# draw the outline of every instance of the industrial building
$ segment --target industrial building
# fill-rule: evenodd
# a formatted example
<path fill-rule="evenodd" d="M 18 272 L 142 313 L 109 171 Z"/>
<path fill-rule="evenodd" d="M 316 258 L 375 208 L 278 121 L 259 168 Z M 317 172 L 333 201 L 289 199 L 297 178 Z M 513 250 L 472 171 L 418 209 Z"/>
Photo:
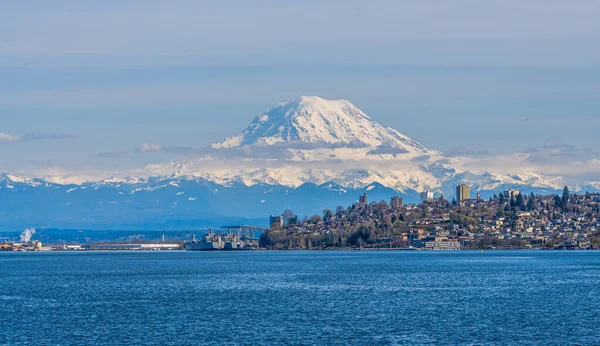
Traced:
<path fill-rule="evenodd" d="M 81 249 L 86 250 L 152 250 L 180 250 L 184 247 L 181 242 L 174 242 L 170 243 L 97 243 L 87 244 L 81 245 Z"/>

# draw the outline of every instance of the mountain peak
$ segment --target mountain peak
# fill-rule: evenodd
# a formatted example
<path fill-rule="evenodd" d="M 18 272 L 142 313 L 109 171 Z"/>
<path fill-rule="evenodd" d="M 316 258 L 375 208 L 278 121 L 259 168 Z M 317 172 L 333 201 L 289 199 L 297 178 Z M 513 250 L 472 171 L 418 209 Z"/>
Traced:
<path fill-rule="evenodd" d="M 357 108 L 347 100 L 342 99 L 332 100 L 327 100 L 317 96 L 301 96 L 295 100 L 291 102 L 284 102 L 279 105 L 294 105 L 300 108 L 308 108 L 324 110 L 329 109 L 333 109 L 346 106 L 347 107 Z"/>
<path fill-rule="evenodd" d="M 282 103 L 255 118 L 248 128 L 238 135 L 212 145 L 213 148 L 230 148 L 248 145 L 270 145 L 290 143 L 309 143 L 317 147 L 321 145 L 325 147 L 333 145 L 338 146 L 378 148 L 379 147 L 392 148 L 415 153 L 427 153 L 431 151 L 426 147 L 391 128 L 383 126 L 374 121 L 366 114 L 347 100 L 328 100 L 315 96 L 302 96 L 293 101 Z"/>

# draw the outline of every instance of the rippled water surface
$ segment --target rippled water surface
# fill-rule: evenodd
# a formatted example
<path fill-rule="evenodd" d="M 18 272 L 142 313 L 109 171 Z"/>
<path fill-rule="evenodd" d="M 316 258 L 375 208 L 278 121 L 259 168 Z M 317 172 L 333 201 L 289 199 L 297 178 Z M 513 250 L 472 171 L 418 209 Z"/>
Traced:
<path fill-rule="evenodd" d="M 0 344 L 248 344 L 596 344 L 600 343 L 600 252 L 491 251 L 487 252 L 351 252 L 306 252 L 162 252 L 0 253 Z"/>

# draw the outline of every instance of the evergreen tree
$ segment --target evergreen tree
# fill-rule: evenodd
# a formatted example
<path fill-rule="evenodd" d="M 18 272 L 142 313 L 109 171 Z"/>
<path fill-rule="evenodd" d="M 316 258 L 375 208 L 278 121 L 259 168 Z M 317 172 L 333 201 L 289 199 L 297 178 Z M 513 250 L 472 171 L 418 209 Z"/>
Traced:
<path fill-rule="evenodd" d="M 554 207 L 557 208 L 563 208 L 563 204 L 562 200 L 558 195 L 554 195 Z"/>
<path fill-rule="evenodd" d="M 532 195 L 528 200 L 527 205 L 527 210 L 530 211 L 534 210 L 535 209 L 535 205 L 534 198 Z"/>
<path fill-rule="evenodd" d="M 521 193 L 519 193 L 516 198 L 515 205 L 520 208 L 523 209 L 525 208 L 525 204 L 523 196 Z"/>
<path fill-rule="evenodd" d="M 562 198 L 562 202 L 563 208 L 567 208 L 566 207 L 568 204 L 569 198 L 570 198 L 568 186 L 565 186 L 563 192 Z"/>

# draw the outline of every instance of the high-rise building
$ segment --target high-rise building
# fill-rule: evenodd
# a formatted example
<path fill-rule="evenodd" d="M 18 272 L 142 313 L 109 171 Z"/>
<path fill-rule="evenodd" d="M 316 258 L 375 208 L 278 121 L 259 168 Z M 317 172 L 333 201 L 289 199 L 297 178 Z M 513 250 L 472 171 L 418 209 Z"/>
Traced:
<path fill-rule="evenodd" d="M 397 196 L 395 196 L 391 198 L 391 200 L 390 205 L 391 209 L 396 211 L 402 209 L 403 205 L 403 199 Z"/>
<path fill-rule="evenodd" d="M 433 193 L 427 190 L 428 191 L 426 191 L 419 193 L 420 203 L 428 202 L 432 202 L 434 197 Z"/>
<path fill-rule="evenodd" d="M 275 229 L 281 229 L 283 226 L 283 217 L 281 216 L 270 216 L 270 228 Z"/>
<path fill-rule="evenodd" d="M 461 184 L 456 187 L 456 198 L 457 202 L 461 202 L 465 200 L 470 199 L 470 189 L 469 185 Z"/>
<path fill-rule="evenodd" d="M 360 196 L 359 197 L 359 204 L 367 205 L 367 194 L 365 191 L 364 195 Z"/>
<path fill-rule="evenodd" d="M 519 190 L 511 189 L 503 192 L 505 197 L 509 199 L 516 199 L 520 192 Z"/>

